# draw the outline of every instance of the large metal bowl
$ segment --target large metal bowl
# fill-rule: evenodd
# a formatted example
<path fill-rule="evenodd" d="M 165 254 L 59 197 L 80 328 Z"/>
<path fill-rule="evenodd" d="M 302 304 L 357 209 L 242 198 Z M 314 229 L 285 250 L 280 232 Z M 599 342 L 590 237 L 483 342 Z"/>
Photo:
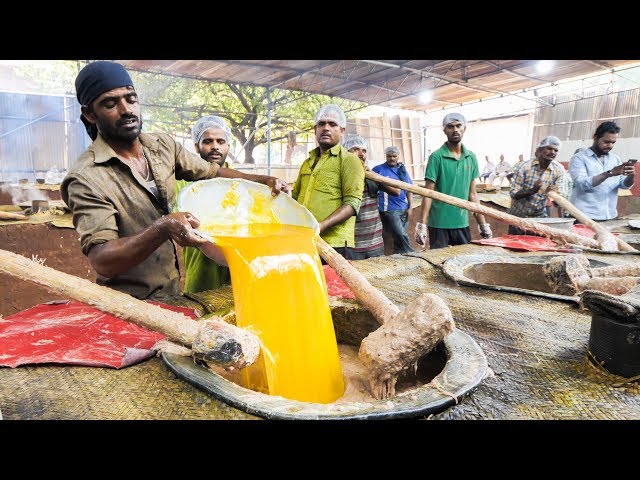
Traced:
<path fill-rule="evenodd" d="M 525 219 L 537 222 L 548 226 L 554 228 L 565 230 L 571 230 L 575 220 L 574 218 L 564 218 L 542 217 L 526 217 Z"/>
<path fill-rule="evenodd" d="M 177 198 L 177 206 L 179 211 L 190 212 L 198 218 L 202 225 L 246 225 L 260 223 L 279 223 L 285 225 L 291 225 L 309 227 L 319 233 L 319 224 L 311 212 L 287 194 L 283 193 L 273 196 L 270 188 L 265 185 L 241 179 L 216 178 L 194 182 L 181 190 Z M 210 241 L 199 248 L 210 258 L 215 260 L 217 249 Z"/>

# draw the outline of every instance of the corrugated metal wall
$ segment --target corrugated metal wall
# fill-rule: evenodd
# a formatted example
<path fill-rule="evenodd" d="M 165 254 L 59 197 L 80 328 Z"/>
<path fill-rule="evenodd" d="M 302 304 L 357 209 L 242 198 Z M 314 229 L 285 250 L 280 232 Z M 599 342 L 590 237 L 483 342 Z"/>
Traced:
<path fill-rule="evenodd" d="M 44 178 L 46 172 L 53 167 L 63 170 L 68 168 L 85 148 L 88 140 L 83 126 L 79 119 L 80 112 L 77 100 L 72 96 L 53 96 L 7 92 L 0 92 L 0 180 L 13 182 L 26 177 L 32 184 L 36 178 Z"/>
<path fill-rule="evenodd" d="M 346 134 L 356 133 L 368 140 L 369 144 L 367 159 L 368 166 L 373 167 L 386 161 L 384 153 L 385 147 L 396 146 L 400 149 L 400 159 L 407 167 L 408 171 L 413 179 L 422 179 L 424 175 L 424 163 L 423 154 L 424 140 L 419 118 L 406 116 L 382 114 L 384 115 L 365 118 L 360 118 L 354 121 L 347 121 Z"/>
<path fill-rule="evenodd" d="M 91 142 L 80 120 L 80 108 L 75 96 L 54 96 L 0 92 L 0 180 L 15 183 L 20 179 L 27 178 L 31 184 L 38 178 L 44 178 L 47 171 L 54 167 L 60 170 L 68 169 Z M 368 139 L 370 145 L 368 165 L 372 167 L 385 162 L 384 149 L 392 144 L 400 148 L 402 160 L 414 179 L 422 179 L 424 174 L 424 164 L 423 153 L 424 141 L 419 118 L 384 114 L 376 117 L 348 120 L 347 133 L 357 133 Z M 304 134 L 298 140 L 298 152 L 291 165 L 284 164 L 286 140 L 272 143 L 271 175 L 280 175 L 288 181 L 295 180 L 299 166 L 308 151 L 316 146 L 314 134 Z M 266 157 L 261 164 L 235 164 L 235 168 L 260 173 L 267 173 Z M 187 148 L 193 152 L 191 140 L 185 141 L 181 138 Z M 260 160 L 260 152 L 254 150 L 254 155 Z"/>
<path fill-rule="evenodd" d="M 544 97 L 546 101 L 556 105 L 549 107 L 544 106 L 536 108 L 535 113 L 533 141 L 530 153 L 533 156 L 537 142 L 548 135 L 558 136 L 563 143 L 557 158 L 560 162 L 568 162 L 577 147 L 589 147 L 593 142 L 593 134 L 598 125 L 604 121 L 614 120 L 622 129 L 613 152 L 623 158 L 633 155 L 638 156 L 637 148 L 640 141 L 640 88 L 634 89 L 577 99 L 574 94 L 568 94 Z"/>

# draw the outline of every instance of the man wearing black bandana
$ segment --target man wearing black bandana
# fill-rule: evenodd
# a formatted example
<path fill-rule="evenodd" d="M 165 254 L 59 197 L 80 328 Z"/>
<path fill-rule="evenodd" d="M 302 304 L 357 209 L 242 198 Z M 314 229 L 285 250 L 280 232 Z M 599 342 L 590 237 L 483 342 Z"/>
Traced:
<path fill-rule="evenodd" d="M 193 232 L 200 222 L 188 212 L 169 213 L 175 200 L 175 180 L 180 179 L 191 181 L 217 177 L 246 179 L 268 185 L 274 195 L 282 191 L 291 193 L 287 183 L 275 177 L 249 174 L 220 167 L 217 163 L 204 161 L 200 156 L 187 151 L 168 134 L 143 133 L 139 100 L 128 72 L 117 62 L 98 61 L 89 64 L 79 72 L 75 84 L 82 114 L 81 119 L 93 142 L 78 159 L 61 184 L 61 196 L 73 213 L 74 224 L 80 236 L 82 250 L 98 274 L 97 282 L 141 299 L 151 298 L 158 299 L 179 294 L 179 275 L 177 254 L 174 242 L 182 246 L 197 246 L 207 242 Z M 222 253 L 219 261 L 224 264 Z"/>

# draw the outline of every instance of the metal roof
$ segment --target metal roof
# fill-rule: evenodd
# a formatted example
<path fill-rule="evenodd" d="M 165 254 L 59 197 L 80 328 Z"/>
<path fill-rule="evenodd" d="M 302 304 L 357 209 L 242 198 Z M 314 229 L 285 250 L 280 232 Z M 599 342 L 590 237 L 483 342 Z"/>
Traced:
<path fill-rule="evenodd" d="M 555 60 L 551 71 L 542 75 L 536 71 L 537 60 L 120 60 L 130 70 L 152 72 L 206 80 L 263 86 L 321 94 L 363 102 L 367 104 L 419 111 L 431 111 L 475 101 L 508 95 L 519 96 L 524 90 L 570 78 L 609 71 L 617 67 L 638 62 L 638 60 Z M 425 90 L 432 90 L 432 99 L 428 104 L 422 101 L 419 94 Z"/>

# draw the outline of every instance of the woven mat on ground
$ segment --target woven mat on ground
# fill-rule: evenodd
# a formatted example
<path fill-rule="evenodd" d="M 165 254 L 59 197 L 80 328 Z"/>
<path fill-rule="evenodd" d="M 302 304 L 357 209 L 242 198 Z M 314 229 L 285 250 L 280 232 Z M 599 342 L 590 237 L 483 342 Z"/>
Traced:
<path fill-rule="evenodd" d="M 5 420 L 34 419 L 75 420 L 83 419 L 100 420 L 112 419 L 129 420 L 250 419 L 256 418 L 216 400 L 208 394 L 179 379 L 167 369 L 161 359 L 155 357 L 144 362 L 121 370 L 75 366 L 71 367 L 43 366 L 0 369 L 0 407 Z"/>
<path fill-rule="evenodd" d="M 459 404 L 433 417 L 439 419 L 640 419 L 640 385 L 600 370 L 587 361 L 591 314 L 572 304 L 543 298 L 456 285 L 442 276 L 442 272 L 433 265 L 460 254 L 496 254 L 497 248 L 467 245 L 402 256 L 396 255 L 359 265 L 359 269 L 398 305 L 408 302 L 416 292 L 432 292 L 444 299 L 452 311 L 457 327 L 470 334 L 483 349 L 492 372 L 480 385 L 478 389 Z M 519 256 L 524 254 L 504 250 L 503 254 Z M 604 262 L 608 254 L 602 254 Z"/>
<path fill-rule="evenodd" d="M 52 208 L 50 211 L 43 212 L 27 215 L 26 219 L 22 220 L 6 219 L 0 220 L 0 226 L 4 225 L 21 224 L 30 224 L 51 223 L 55 226 L 61 228 L 75 228 L 73 224 L 73 217 L 70 213 L 66 212 L 62 209 L 56 208 Z"/>
<path fill-rule="evenodd" d="M 536 255 L 470 244 L 462 246 L 404 255 L 396 255 L 354 262 L 358 269 L 377 287 L 399 306 L 403 306 L 419 293 L 430 292 L 439 295 L 450 307 L 458 328 L 472 336 L 487 355 L 490 373 L 473 393 L 445 411 L 432 417 L 438 419 L 640 419 L 640 388 L 638 384 L 600 370 L 587 361 L 587 353 L 591 315 L 573 304 L 544 298 L 457 285 L 444 277 L 438 265 L 455 255 L 470 254 Z M 174 376 L 157 357 L 136 365 L 119 370 L 97 368 L 44 366 L 0 369 L 0 408 L 5 419 L 214 419 L 256 418 L 228 406 Z M 213 294 L 202 293 L 212 310 L 228 309 L 233 297 L 229 289 Z M 194 299 L 185 299 L 186 306 L 194 303 Z"/>

